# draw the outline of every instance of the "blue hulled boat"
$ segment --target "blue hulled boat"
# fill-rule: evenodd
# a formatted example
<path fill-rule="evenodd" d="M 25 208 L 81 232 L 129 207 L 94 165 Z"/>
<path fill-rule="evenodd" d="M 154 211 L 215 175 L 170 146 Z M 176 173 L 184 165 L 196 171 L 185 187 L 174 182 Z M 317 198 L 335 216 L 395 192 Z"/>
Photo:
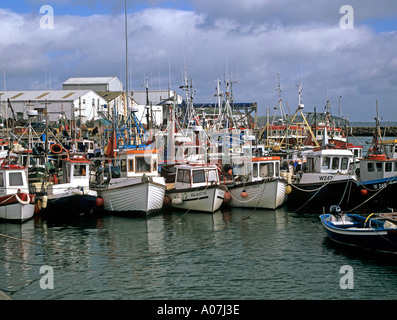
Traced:
<path fill-rule="evenodd" d="M 321 222 L 330 239 L 336 242 L 340 243 L 378 251 L 397 253 L 397 221 L 386 216 L 372 214 L 368 216 L 365 216 L 353 214 L 346 214 L 342 212 L 339 206 L 331 206 L 329 214 L 324 214 L 320 215 Z"/>

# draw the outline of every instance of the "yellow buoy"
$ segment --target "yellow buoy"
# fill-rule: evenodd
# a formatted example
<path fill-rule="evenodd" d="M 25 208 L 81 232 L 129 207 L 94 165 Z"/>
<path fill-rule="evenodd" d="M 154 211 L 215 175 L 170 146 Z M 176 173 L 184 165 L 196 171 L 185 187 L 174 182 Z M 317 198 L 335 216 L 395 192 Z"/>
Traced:
<path fill-rule="evenodd" d="M 291 185 L 287 185 L 286 188 L 285 192 L 287 193 L 285 194 L 290 194 L 292 192 L 292 188 Z"/>

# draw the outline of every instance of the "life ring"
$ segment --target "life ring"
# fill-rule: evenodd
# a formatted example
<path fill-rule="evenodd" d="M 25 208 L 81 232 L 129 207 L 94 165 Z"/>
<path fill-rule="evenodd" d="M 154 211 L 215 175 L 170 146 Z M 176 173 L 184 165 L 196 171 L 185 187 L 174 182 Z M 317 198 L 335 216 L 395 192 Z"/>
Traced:
<path fill-rule="evenodd" d="M 23 200 L 19 198 L 18 194 L 15 194 L 15 197 L 20 204 L 26 205 L 30 203 L 30 197 L 27 193 L 26 196 L 27 194 L 27 199 L 28 200 L 24 201 Z"/>
<path fill-rule="evenodd" d="M 63 148 L 62 147 L 60 144 L 52 144 L 50 147 L 52 153 L 57 154 L 61 153 Z"/>

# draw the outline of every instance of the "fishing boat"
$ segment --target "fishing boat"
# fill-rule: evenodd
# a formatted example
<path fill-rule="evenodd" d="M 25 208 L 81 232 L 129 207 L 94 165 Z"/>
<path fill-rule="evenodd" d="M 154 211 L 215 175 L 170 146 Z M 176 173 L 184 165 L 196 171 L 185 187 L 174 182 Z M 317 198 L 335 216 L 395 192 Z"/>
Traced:
<path fill-rule="evenodd" d="M 66 158 L 60 159 L 62 168 L 60 175 L 54 174 L 51 178 L 51 183 L 44 184 L 38 183 L 33 184 L 39 197 L 38 204 L 38 209 L 41 210 L 41 214 L 54 218 L 64 216 L 77 216 L 90 213 L 97 204 L 97 192 L 89 188 L 90 174 L 90 167 L 91 161 L 84 156 L 78 155 L 71 155 L 67 154 Z"/>
<path fill-rule="evenodd" d="M 33 217 L 35 204 L 35 196 L 29 193 L 27 168 L 17 165 L 10 165 L 1 163 L 0 168 L 0 218 L 7 221 L 19 223 L 23 223 Z"/>
<path fill-rule="evenodd" d="M 324 148 L 320 149 L 316 149 L 312 152 L 306 153 L 306 159 L 299 170 L 298 166 L 293 168 L 292 182 L 287 190 L 288 196 L 287 205 L 293 210 L 298 210 L 305 207 L 305 209 L 312 208 L 318 206 L 330 205 L 338 200 L 340 205 L 343 204 L 347 206 L 354 204 L 358 196 L 357 180 L 353 170 L 354 164 L 354 156 L 351 150 L 345 149 L 329 149 Z"/>
<path fill-rule="evenodd" d="M 176 165 L 175 168 L 176 169 L 175 182 L 170 188 L 167 188 L 165 202 L 174 208 L 188 210 L 213 213 L 218 210 L 223 203 L 226 189 L 225 186 L 220 185 L 219 173 L 217 165 L 197 165 L 187 164 L 185 165 Z"/>
<path fill-rule="evenodd" d="M 163 205 L 166 186 L 165 180 L 158 172 L 158 154 L 156 149 L 141 150 L 139 149 L 126 149 L 118 152 L 117 156 L 112 163 L 108 163 L 107 175 L 102 183 L 92 186 L 92 189 L 97 191 L 99 196 L 103 199 L 103 207 L 105 211 L 124 213 L 128 212 L 148 215 L 160 211 Z"/>
<path fill-rule="evenodd" d="M 372 144 L 367 153 L 359 162 L 359 166 L 356 170 L 357 177 L 362 196 L 368 201 L 396 202 L 397 182 L 397 139 L 383 140 L 381 139 L 379 119 L 377 115 L 376 119 L 376 125 L 372 141 Z"/>
<path fill-rule="evenodd" d="M 330 207 L 330 213 L 320 215 L 320 219 L 323 226 L 330 239 L 336 242 L 368 249 L 385 252 L 397 252 L 397 221 L 386 217 L 378 216 L 374 214 L 367 216 L 352 214 L 346 214 L 342 212 L 339 206 L 334 205 Z"/>
<path fill-rule="evenodd" d="M 241 174 L 235 175 L 233 184 L 226 185 L 231 199 L 226 203 L 232 207 L 245 207 L 269 209 L 275 209 L 284 204 L 286 197 L 286 192 L 287 180 L 280 176 L 280 157 L 254 157 L 251 162 L 243 163 L 247 171 L 242 171 Z"/>

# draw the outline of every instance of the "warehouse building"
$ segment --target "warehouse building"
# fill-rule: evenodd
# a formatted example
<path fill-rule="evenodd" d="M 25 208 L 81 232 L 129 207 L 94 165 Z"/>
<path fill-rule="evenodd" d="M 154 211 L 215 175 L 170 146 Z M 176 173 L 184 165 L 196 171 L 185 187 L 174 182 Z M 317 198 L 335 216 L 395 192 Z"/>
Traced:
<path fill-rule="evenodd" d="M 0 107 L 2 118 L 13 118 L 16 120 L 28 120 L 28 110 L 38 110 L 38 119 L 44 119 L 45 110 L 47 110 L 49 121 L 57 123 L 62 115 L 64 120 L 74 120 L 81 119 L 81 123 L 91 120 L 95 120 L 101 117 L 100 113 L 103 111 L 106 104 L 106 100 L 92 90 L 51 90 L 46 91 L 14 91 L 0 92 Z"/>
<path fill-rule="evenodd" d="M 113 76 L 114 77 L 74 77 L 69 79 L 63 83 L 63 90 L 92 90 L 96 92 L 103 91 L 115 91 L 121 92 L 125 90 L 123 84 L 117 77 Z"/>

